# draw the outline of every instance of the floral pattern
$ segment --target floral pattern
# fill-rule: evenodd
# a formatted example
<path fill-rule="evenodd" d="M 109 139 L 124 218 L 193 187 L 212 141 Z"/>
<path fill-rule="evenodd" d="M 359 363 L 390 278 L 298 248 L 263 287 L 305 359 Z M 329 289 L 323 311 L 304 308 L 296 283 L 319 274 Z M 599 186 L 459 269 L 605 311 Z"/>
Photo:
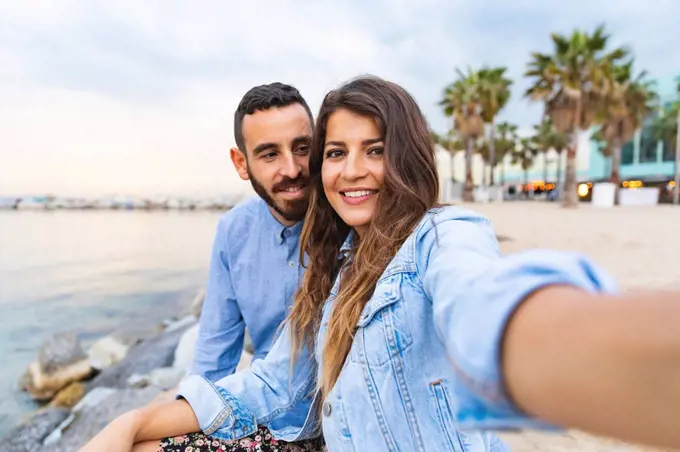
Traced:
<path fill-rule="evenodd" d="M 265 426 L 258 426 L 257 431 L 252 435 L 236 440 L 226 441 L 211 437 L 201 433 L 195 433 L 168 438 L 161 441 L 158 452 L 274 452 L 326 452 L 327 449 L 322 438 L 297 442 L 288 442 L 276 440 Z"/>

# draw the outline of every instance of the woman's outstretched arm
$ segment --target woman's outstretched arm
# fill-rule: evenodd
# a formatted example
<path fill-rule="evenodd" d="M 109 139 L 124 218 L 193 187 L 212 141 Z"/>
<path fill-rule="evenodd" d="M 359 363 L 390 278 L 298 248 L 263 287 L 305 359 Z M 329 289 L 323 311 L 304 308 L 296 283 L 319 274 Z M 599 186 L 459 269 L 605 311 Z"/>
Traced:
<path fill-rule="evenodd" d="M 680 447 L 680 430 L 678 422 L 680 411 L 680 293 L 656 293 L 615 296 L 593 294 L 571 287 L 554 286 L 537 291 L 521 304 L 509 322 L 503 344 L 503 371 L 509 395 L 523 411 L 552 423 L 578 428 L 631 441 L 666 447 Z"/>

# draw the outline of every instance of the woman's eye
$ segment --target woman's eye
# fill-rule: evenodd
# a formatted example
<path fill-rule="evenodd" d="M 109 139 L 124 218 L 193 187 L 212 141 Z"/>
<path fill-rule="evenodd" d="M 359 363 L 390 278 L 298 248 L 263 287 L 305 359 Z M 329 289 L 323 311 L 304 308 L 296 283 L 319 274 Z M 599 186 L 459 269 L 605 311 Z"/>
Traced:
<path fill-rule="evenodd" d="M 382 155 L 384 152 L 384 148 L 382 147 L 374 147 L 369 150 L 369 155 Z"/>
<path fill-rule="evenodd" d="M 336 149 L 331 149 L 326 152 L 326 158 L 336 158 L 342 156 L 343 152 L 342 150 Z"/>

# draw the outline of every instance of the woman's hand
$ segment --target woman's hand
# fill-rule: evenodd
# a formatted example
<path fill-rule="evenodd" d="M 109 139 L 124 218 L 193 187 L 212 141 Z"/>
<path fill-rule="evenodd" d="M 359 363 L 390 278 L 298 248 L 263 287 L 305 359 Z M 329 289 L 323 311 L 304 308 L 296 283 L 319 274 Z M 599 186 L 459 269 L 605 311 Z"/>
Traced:
<path fill-rule="evenodd" d="M 128 452 L 132 451 L 137 433 L 138 427 L 137 419 L 138 415 L 137 411 L 131 411 L 120 416 L 114 420 L 78 451 L 81 452 Z"/>

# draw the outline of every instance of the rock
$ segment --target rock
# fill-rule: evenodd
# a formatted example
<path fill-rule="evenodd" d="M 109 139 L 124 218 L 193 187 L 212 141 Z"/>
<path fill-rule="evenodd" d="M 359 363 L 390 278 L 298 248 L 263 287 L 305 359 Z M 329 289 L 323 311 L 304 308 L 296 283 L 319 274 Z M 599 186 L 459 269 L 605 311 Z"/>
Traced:
<path fill-rule="evenodd" d="M 5 437 L 0 442 L 0 452 L 31 452 L 42 449 L 42 440 L 49 435 L 69 414 L 68 410 L 56 408 L 48 408 L 37 413 L 27 422 L 9 431 Z"/>
<path fill-rule="evenodd" d="M 85 359 L 58 370 L 50 374 L 43 372 L 40 365 L 37 361 L 29 365 L 30 382 L 26 389 L 29 394 L 37 401 L 48 401 L 52 399 L 58 391 L 73 382 L 84 380 L 91 376 L 93 370 L 88 360 Z"/>
<path fill-rule="evenodd" d="M 197 319 L 192 316 L 194 315 L 189 315 L 171 323 L 166 327 L 165 332 L 172 332 L 195 324 Z"/>
<path fill-rule="evenodd" d="M 38 361 L 44 373 L 53 373 L 63 368 L 81 361 L 87 358 L 74 332 L 68 332 L 64 333 L 59 333 L 46 340 L 39 352 Z"/>
<path fill-rule="evenodd" d="M 110 367 L 124 358 L 131 348 L 143 341 L 152 337 L 157 334 L 157 331 L 146 324 L 141 324 L 137 325 L 127 325 L 118 329 L 109 335 L 102 338 L 93 343 L 88 352 L 88 354 L 92 367 L 99 370 Z"/>
<path fill-rule="evenodd" d="M 86 355 L 83 351 L 74 333 L 59 333 L 45 341 L 39 352 L 37 361 L 30 364 L 28 370 L 20 379 L 19 384 L 22 389 L 27 391 L 36 401 L 47 401 L 52 399 L 57 392 L 72 382 L 84 380 L 92 375 L 92 370 Z"/>
<path fill-rule="evenodd" d="M 85 385 L 79 382 L 73 382 L 58 392 L 54 398 L 50 403 L 49 406 L 53 407 L 69 409 L 73 407 L 82 399 L 85 394 Z"/>
<path fill-rule="evenodd" d="M 54 445 L 60 442 L 64 432 L 76 419 L 79 414 L 84 411 L 93 409 L 109 397 L 117 392 L 117 390 L 110 388 L 96 388 L 85 395 L 79 403 L 71 410 L 71 414 L 54 430 L 44 439 L 43 444 L 45 447 Z"/>
<path fill-rule="evenodd" d="M 189 328 L 182 327 L 175 330 L 150 339 L 143 342 L 130 350 L 128 354 L 117 364 L 104 370 L 87 384 L 91 388 L 99 387 L 128 388 L 127 380 L 134 374 L 144 375 L 150 373 L 156 368 L 172 366 L 175 350 L 183 333 Z"/>
<path fill-rule="evenodd" d="M 181 369 L 170 367 L 154 369 L 150 374 L 146 375 L 133 374 L 127 381 L 128 385 L 133 388 L 143 388 L 151 385 L 159 388 L 163 390 L 167 390 L 176 387 L 185 375 L 185 372 Z"/>
<path fill-rule="evenodd" d="M 205 289 L 201 288 L 197 293 L 191 303 L 191 313 L 196 319 L 200 318 L 205 297 Z"/>
<path fill-rule="evenodd" d="M 199 325 L 195 324 L 183 334 L 175 351 L 174 357 L 173 368 L 181 369 L 185 372 L 188 372 L 192 364 L 194 355 L 195 347 L 199 331 Z"/>
<path fill-rule="evenodd" d="M 61 431 L 61 441 L 49 447 L 50 452 L 72 452 L 77 450 L 81 447 L 115 418 L 128 411 L 145 405 L 152 401 L 160 392 L 158 388 L 151 386 L 143 389 L 126 389 L 117 391 L 94 404 L 90 403 L 86 404 L 74 414 L 74 418 L 67 427 Z"/>

